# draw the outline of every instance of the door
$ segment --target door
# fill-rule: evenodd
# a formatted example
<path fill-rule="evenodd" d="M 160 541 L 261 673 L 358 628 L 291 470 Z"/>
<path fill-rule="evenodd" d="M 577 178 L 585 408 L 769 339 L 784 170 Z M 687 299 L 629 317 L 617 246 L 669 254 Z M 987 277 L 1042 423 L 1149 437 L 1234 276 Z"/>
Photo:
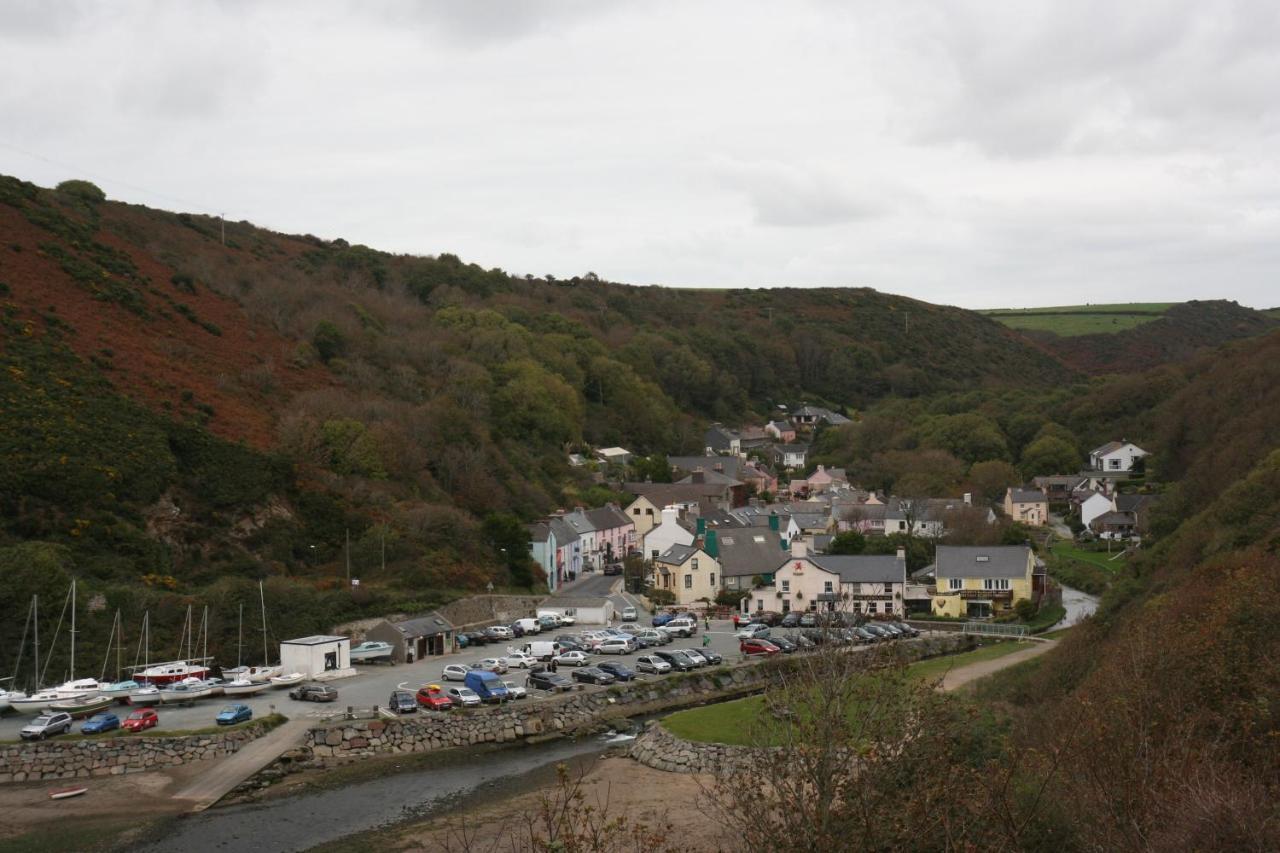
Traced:
<path fill-rule="evenodd" d="M 324 671 L 330 671 L 338 669 L 338 653 L 336 651 L 324 653 Z"/>

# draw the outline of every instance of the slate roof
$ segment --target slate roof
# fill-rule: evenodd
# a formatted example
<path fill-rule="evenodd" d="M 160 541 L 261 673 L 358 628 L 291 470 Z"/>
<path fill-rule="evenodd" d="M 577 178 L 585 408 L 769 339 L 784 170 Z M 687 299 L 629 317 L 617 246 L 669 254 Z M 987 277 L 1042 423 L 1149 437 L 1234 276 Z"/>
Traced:
<path fill-rule="evenodd" d="M 829 515 L 817 513 L 797 513 L 791 516 L 799 528 L 803 529 L 825 528 L 829 525 L 830 519 Z"/>
<path fill-rule="evenodd" d="M 1047 497 L 1043 492 L 1034 489 L 1012 488 L 1010 490 L 1013 503 L 1042 502 L 1047 502 Z"/>
<path fill-rule="evenodd" d="M 425 637 L 447 632 L 453 630 L 454 626 L 437 611 L 432 611 L 427 614 L 391 624 L 407 637 Z"/>
<path fill-rule="evenodd" d="M 716 471 L 718 465 L 720 471 L 730 477 L 738 477 L 743 461 L 739 457 L 729 456 L 703 455 L 705 456 L 667 456 L 667 462 L 670 467 L 689 473 L 700 467 L 705 471 Z"/>
<path fill-rule="evenodd" d="M 585 515 L 594 530 L 603 530 L 626 526 L 633 523 L 621 509 L 611 504 L 601 507 L 585 511 Z"/>
<path fill-rule="evenodd" d="M 1115 496 L 1114 500 L 1117 510 L 1123 512 L 1137 512 L 1150 506 L 1154 501 L 1154 496 L 1150 495 L 1132 494 L 1120 494 Z"/>
<path fill-rule="evenodd" d="M 1117 525 L 1132 526 L 1136 524 L 1136 517 L 1134 513 L 1123 511 L 1111 511 L 1099 515 L 1090 522 L 1090 527 L 1098 527 L 1106 525 Z"/>
<path fill-rule="evenodd" d="M 571 544 L 581 538 L 576 529 L 561 517 L 554 517 L 546 521 L 554 535 L 558 548 Z"/>
<path fill-rule="evenodd" d="M 1111 441 L 1091 451 L 1089 455 L 1106 455 L 1122 448 L 1131 442 L 1125 441 Z"/>
<path fill-rule="evenodd" d="M 740 519 L 728 511 L 716 508 L 701 512 L 699 517 L 703 519 L 708 529 L 740 528 L 745 525 Z"/>
<path fill-rule="evenodd" d="M 941 578 L 1024 578 L 1027 572 L 1029 548 L 1021 545 L 998 546 L 949 546 L 939 545 L 936 550 L 936 577 Z"/>
<path fill-rule="evenodd" d="M 721 530 L 717 532 L 717 543 L 722 577 L 750 576 L 774 572 L 788 555 L 781 545 L 781 537 L 766 527 L 752 527 L 738 530 Z"/>
<path fill-rule="evenodd" d="M 627 492 L 645 497 L 660 508 L 672 504 L 695 503 L 708 498 L 722 499 L 726 497 L 731 487 L 726 484 L 710 483 L 666 484 L 644 483 L 628 483 L 623 487 Z"/>
<path fill-rule="evenodd" d="M 806 559 L 825 570 L 839 575 L 842 583 L 905 583 L 905 561 L 900 561 L 896 555 L 823 555 L 811 554 Z"/>
<path fill-rule="evenodd" d="M 771 421 L 769 425 L 779 432 L 790 432 L 794 433 L 794 427 L 789 422 L 783 421 Z"/>
<path fill-rule="evenodd" d="M 682 564 L 701 549 L 694 545 L 673 544 L 657 558 L 657 562 L 661 562 L 669 564 L 678 565 Z"/>
<path fill-rule="evenodd" d="M 531 536 L 531 541 L 536 542 L 547 542 L 551 534 L 551 528 L 549 524 L 545 522 L 535 522 L 527 526 Z"/>
<path fill-rule="evenodd" d="M 720 484 L 732 487 L 743 485 L 740 481 L 723 473 L 712 470 L 703 470 L 694 472 L 679 480 L 675 481 L 675 484 L 682 485 L 700 482 L 712 484 Z"/>

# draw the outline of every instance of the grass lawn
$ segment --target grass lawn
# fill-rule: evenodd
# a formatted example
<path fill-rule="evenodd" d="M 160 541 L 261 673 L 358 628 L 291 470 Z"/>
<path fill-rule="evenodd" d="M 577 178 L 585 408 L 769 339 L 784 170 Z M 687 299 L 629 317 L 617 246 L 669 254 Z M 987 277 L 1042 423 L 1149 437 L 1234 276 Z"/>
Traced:
<path fill-rule="evenodd" d="M 1089 551 L 1078 548 L 1068 542 L 1057 542 L 1051 548 L 1051 553 L 1057 556 L 1091 564 L 1113 573 L 1125 564 L 1127 557 L 1123 556 L 1116 557 L 1115 553 Z"/>
<path fill-rule="evenodd" d="M 1026 330 L 1047 331 L 1065 337 L 1082 335 L 1111 333 L 1133 328 L 1156 319 L 1175 303 L 1129 303 L 1121 304 L 1062 306 L 1024 309 L 996 309 L 980 312 L 1012 328 Z"/>
<path fill-rule="evenodd" d="M 750 745 L 752 729 L 763 708 L 763 696 L 753 696 L 742 699 L 708 705 L 677 712 L 664 718 L 661 723 L 673 734 L 686 740 L 734 745 Z"/>
<path fill-rule="evenodd" d="M 950 670 L 970 664 L 996 659 L 1030 647 L 1029 643 L 1010 641 L 1003 641 L 984 645 L 974 650 L 956 655 L 949 655 L 920 661 L 908 666 L 907 671 L 911 677 L 921 679 L 937 679 Z"/>
<path fill-rule="evenodd" d="M 1062 637 L 1072 630 L 1076 626 L 1072 625 L 1044 633 L 1041 636 L 1048 639 L 1054 639 Z"/>

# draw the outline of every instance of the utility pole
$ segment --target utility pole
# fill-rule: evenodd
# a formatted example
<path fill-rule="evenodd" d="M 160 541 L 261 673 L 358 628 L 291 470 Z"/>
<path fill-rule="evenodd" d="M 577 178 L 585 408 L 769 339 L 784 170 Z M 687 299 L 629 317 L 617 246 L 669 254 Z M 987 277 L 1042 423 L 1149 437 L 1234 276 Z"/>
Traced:
<path fill-rule="evenodd" d="M 225 234 L 225 215 L 220 213 L 221 237 L 221 244 L 225 247 L 226 243 Z"/>
<path fill-rule="evenodd" d="M 346 567 L 346 573 L 347 587 L 350 588 L 351 575 L 350 550 L 350 543 L 349 528 L 346 528 L 346 535 L 345 559 Z"/>

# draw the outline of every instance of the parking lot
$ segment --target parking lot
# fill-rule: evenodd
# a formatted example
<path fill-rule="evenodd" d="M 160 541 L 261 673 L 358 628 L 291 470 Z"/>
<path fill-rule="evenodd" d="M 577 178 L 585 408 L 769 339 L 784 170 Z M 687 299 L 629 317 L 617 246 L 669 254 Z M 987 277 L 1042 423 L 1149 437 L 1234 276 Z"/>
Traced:
<path fill-rule="evenodd" d="M 337 688 L 339 695 L 337 702 L 320 704 L 289 699 L 287 689 L 270 689 L 253 697 L 210 697 L 187 707 L 168 705 L 155 706 L 161 721 L 154 733 L 210 728 L 218 711 L 229 703 L 243 703 L 251 708 L 255 718 L 277 711 L 291 718 L 307 716 L 318 719 L 342 711 L 348 706 L 367 708 L 374 705 L 385 706 L 392 691 L 398 688 L 415 690 L 425 684 L 439 684 L 444 687 L 458 682 L 446 682 L 441 678 L 443 666 L 450 664 L 470 665 L 486 658 L 504 656 L 508 648 L 519 649 L 528 641 L 549 640 L 560 634 L 575 634 L 605 626 L 575 624 L 537 635 L 470 648 L 455 654 L 425 658 L 410 664 L 369 664 L 360 666 L 358 675 L 328 683 Z M 725 664 L 738 663 L 740 656 L 733 622 L 712 620 L 709 647 L 721 654 Z M 0 721 L 0 740 L 17 740 L 19 731 L 34 715 L 9 712 Z M 619 661 L 634 670 L 636 658 L 651 650 L 641 650 L 627 655 L 589 655 L 589 663 Z M 702 649 L 702 625 L 690 639 L 680 639 L 660 648 L 665 651 L 683 648 Z M 524 686 L 526 672 L 512 668 L 503 678 Z M 522 701 L 534 702 L 548 695 L 545 691 L 530 689 L 528 698 Z M 671 676 L 638 673 L 639 681 L 667 678 Z M 127 705 L 110 709 L 123 719 L 131 709 Z M 571 676 L 573 667 L 558 667 L 560 673 Z M 597 690 L 604 688 L 578 684 L 576 689 Z M 781 629 L 773 629 L 784 637 L 791 632 Z"/>

